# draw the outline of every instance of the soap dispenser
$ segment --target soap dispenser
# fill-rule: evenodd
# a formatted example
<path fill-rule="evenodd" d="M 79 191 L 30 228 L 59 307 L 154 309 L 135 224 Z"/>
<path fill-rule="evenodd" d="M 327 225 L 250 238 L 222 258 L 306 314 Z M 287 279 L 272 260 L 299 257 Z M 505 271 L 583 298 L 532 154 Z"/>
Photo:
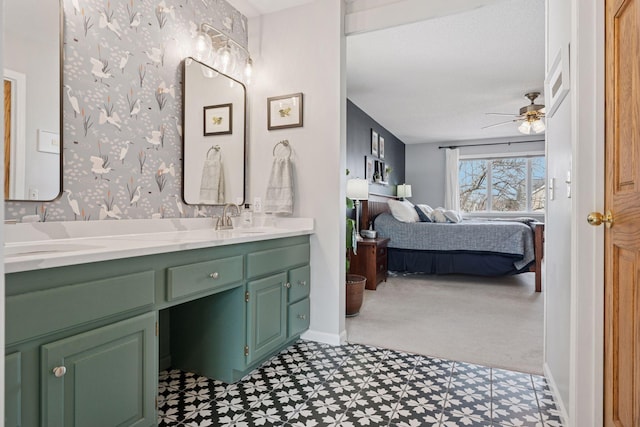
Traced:
<path fill-rule="evenodd" d="M 242 226 L 245 227 L 251 227 L 253 224 L 253 214 L 251 209 L 250 204 L 245 204 L 241 214 L 242 220 Z"/>

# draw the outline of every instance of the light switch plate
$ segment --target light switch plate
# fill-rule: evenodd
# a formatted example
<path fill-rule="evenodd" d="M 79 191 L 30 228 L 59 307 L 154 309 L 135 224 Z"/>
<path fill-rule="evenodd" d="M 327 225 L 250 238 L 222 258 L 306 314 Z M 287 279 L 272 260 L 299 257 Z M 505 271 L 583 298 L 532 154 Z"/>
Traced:
<path fill-rule="evenodd" d="M 554 179 L 553 177 L 549 179 L 549 198 L 550 200 L 554 200 L 555 197 L 554 196 L 555 179 L 555 177 Z"/>

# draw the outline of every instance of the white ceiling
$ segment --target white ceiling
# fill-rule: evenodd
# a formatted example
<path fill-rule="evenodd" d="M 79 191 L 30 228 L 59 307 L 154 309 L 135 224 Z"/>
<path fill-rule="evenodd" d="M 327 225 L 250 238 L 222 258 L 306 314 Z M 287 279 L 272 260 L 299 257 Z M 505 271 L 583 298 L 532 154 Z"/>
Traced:
<path fill-rule="evenodd" d="M 244 15 L 250 18 L 275 12 L 315 1 L 316 0 L 227 0 L 229 3 Z"/>
<path fill-rule="evenodd" d="M 529 103 L 523 94 L 535 90 L 542 92 L 544 75 L 544 0 L 508 0 L 460 13 L 420 22 L 347 37 L 347 90 L 349 99 L 405 143 L 439 142 L 516 136 L 520 135 L 515 123 L 484 130 L 481 127 L 507 120 L 509 117 L 485 115 L 485 112 L 518 113 L 519 108 Z M 537 103 L 543 103 L 543 98 L 538 98 Z"/>
<path fill-rule="evenodd" d="M 517 114 L 520 107 L 530 103 L 523 95 L 530 91 L 543 91 L 544 67 L 544 0 L 504 0 L 460 13 L 380 30 L 347 36 L 347 97 L 406 144 L 520 136 L 516 122 L 485 130 L 481 127 L 508 120 L 509 117 L 485 115 L 486 112 L 510 113 Z M 248 17 L 256 16 L 307 3 L 314 0 L 230 0 L 231 4 Z M 398 0 L 369 0 L 371 5 L 402 3 Z M 542 95 L 535 103 L 544 103 Z"/>

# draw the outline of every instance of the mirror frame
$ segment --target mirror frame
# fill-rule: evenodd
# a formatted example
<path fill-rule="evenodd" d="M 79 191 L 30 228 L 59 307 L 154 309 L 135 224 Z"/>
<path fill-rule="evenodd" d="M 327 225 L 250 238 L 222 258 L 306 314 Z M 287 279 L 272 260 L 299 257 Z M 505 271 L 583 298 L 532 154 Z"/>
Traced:
<path fill-rule="evenodd" d="M 22 199 L 4 198 L 5 202 L 51 202 L 61 197 L 64 193 L 63 176 L 63 170 L 64 140 L 63 113 L 64 93 L 63 88 L 64 78 L 63 73 L 64 65 L 63 61 L 64 57 L 64 0 L 59 0 L 58 2 L 58 54 L 59 60 L 58 69 L 59 75 L 58 82 L 59 104 L 58 115 L 60 144 L 59 163 L 59 173 L 58 180 L 59 180 L 58 193 L 51 199 Z M 3 16 L 3 20 L 7 19 L 6 12 Z M 3 32 L 3 43 L 5 43 L 4 36 Z"/>
<path fill-rule="evenodd" d="M 186 93 L 186 71 L 187 61 L 191 61 L 200 65 L 211 69 L 241 86 L 244 92 L 243 97 L 244 102 L 243 117 L 243 130 L 244 130 L 242 147 L 243 151 L 243 173 L 242 196 L 242 202 L 237 206 L 241 206 L 246 203 L 247 185 L 247 169 L 248 165 L 247 146 L 247 131 L 248 127 L 247 118 L 247 103 L 248 99 L 246 86 L 240 81 L 226 74 L 219 71 L 213 67 L 192 57 L 186 57 L 182 62 L 182 115 L 181 119 L 183 124 L 182 141 L 182 200 L 186 205 L 193 206 L 224 206 L 226 203 L 223 204 L 190 203 L 185 200 L 185 174 L 186 170 L 185 163 L 186 137 L 185 115 Z M 236 203 L 233 200 L 227 203 Z"/>

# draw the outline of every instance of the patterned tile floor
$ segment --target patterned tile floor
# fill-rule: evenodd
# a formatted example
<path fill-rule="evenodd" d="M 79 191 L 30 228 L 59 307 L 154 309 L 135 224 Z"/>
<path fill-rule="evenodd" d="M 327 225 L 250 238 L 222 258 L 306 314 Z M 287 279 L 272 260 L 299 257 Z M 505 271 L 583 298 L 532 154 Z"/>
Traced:
<path fill-rule="evenodd" d="M 300 340 L 262 365 L 237 383 L 229 385 L 193 374 L 175 370 L 160 372 L 158 426 L 311 426 L 341 426 L 346 427 L 369 426 L 436 426 L 440 427 L 473 426 L 515 427 L 524 426 L 556 427 L 562 425 L 553 398 L 544 377 L 359 345 L 332 346 Z"/>

